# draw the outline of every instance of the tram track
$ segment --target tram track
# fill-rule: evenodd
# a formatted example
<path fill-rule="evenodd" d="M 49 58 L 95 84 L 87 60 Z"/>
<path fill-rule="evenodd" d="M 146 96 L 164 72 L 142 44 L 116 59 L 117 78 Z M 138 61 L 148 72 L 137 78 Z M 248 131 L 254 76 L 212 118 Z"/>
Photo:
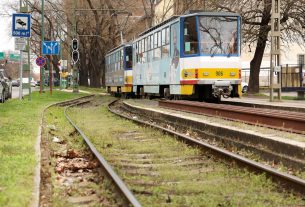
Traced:
<path fill-rule="evenodd" d="M 189 136 L 176 129 L 185 127 L 173 124 L 174 127 L 168 127 L 170 122 L 166 122 L 166 116 L 160 116 L 155 112 L 148 112 L 144 109 L 139 110 L 129 105 L 121 106 L 123 108 L 119 112 L 112 109 L 116 102 L 109 105 L 109 110 L 114 113 L 120 116 L 133 121 L 140 124 L 145 125 L 151 126 L 167 133 L 171 134 L 188 143 L 192 145 L 198 146 L 206 149 L 216 154 L 221 157 L 238 163 L 260 173 L 264 173 L 276 181 L 282 184 L 284 187 L 292 190 L 299 193 L 305 193 L 305 180 L 279 171 L 275 169 L 270 167 L 251 160 L 236 154 L 207 143 L 201 140 L 196 139 Z M 162 124 L 160 120 L 165 120 Z M 125 109 L 126 113 L 123 112 Z M 146 117 L 144 116 L 147 112 Z M 137 114 L 135 112 L 138 110 Z"/>
<path fill-rule="evenodd" d="M 259 125 L 277 129 L 278 130 L 292 132 L 296 133 L 305 134 L 305 121 L 304 117 L 305 113 L 274 110 L 268 109 L 259 108 L 255 108 L 240 106 L 236 106 L 224 104 L 217 104 L 205 103 L 186 101 L 159 101 L 159 106 L 169 109 L 182 111 L 200 114 L 219 117 L 235 121 L 241 121 L 250 124 L 255 125 Z"/>
<path fill-rule="evenodd" d="M 107 126 L 102 127 L 106 122 L 110 122 L 111 128 L 118 124 L 127 124 L 126 121 L 112 117 L 108 111 L 106 114 L 106 102 L 112 98 L 102 101 L 102 107 L 100 102 L 96 101 L 97 97 L 93 97 L 88 100 L 84 99 L 78 102 L 71 102 L 58 108 L 58 113 L 65 111 L 70 121 L 74 123 L 73 128 L 77 129 L 72 133 L 78 136 L 72 139 L 84 139 L 86 143 L 91 143 L 88 148 L 95 149 L 95 153 L 105 155 L 104 159 L 108 162 L 118 175 L 124 182 L 130 191 L 140 202 L 137 204 L 132 204 L 125 196 L 124 203 L 119 206 L 190 206 L 198 206 L 205 204 L 212 206 L 221 206 L 234 205 L 238 202 L 246 205 L 261 204 L 268 202 L 289 205 L 290 201 L 282 198 L 277 201 L 273 200 L 269 200 L 269 192 L 271 197 L 278 196 L 279 192 L 272 194 L 269 189 L 274 189 L 266 184 L 262 187 L 255 187 L 262 185 L 258 181 L 266 179 L 263 176 L 252 178 L 254 176 L 244 172 L 232 162 L 223 161 L 210 154 L 211 148 L 203 152 L 197 150 L 199 144 L 188 141 L 187 142 L 197 147 L 186 145 L 182 142 L 177 141 L 168 136 L 161 138 L 161 132 L 140 127 L 128 128 L 120 127 L 111 134 L 105 134 L 108 129 Z M 96 202 L 94 206 L 98 205 L 107 206 L 101 204 L 101 198 L 93 195 L 93 203 Z M 126 113 L 110 104 L 109 108 L 116 111 L 119 115 L 126 115 Z M 115 187 L 115 197 L 124 197 L 121 190 Z M 96 184 L 100 185 L 100 181 L 105 182 L 105 179 L 98 179 L 100 174 L 94 175 Z M 253 192 L 259 195 L 259 199 L 249 199 L 248 194 L 252 196 Z M 108 141 L 97 139 L 99 136 L 112 137 Z M 133 115 L 129 114 L 127 118 L 140 121 L 140 115 L 136 120 Z M 53 111 L 49 115 L 56 119 L 58 114 Z M 100 158 L 94 156 L 93 162 L 99 162 Z M 56 157 L 60 158 L 66 155 L 56 153 Z M 88 203 L 76 203 L 76 205 L 84 205 L 89 206 Z M 77 191 L 82 191 L 83 187 L 79 186 Z M 99 128 L 91 127 L 92 123 L 93 123 Z M 92 168 L 92 173 L 98 169 Z M 145 125 L 150 122 L 142 121 Z M 85 158 L 90 162 L 92 158 Z M 238 198 L 232 195 L 239 194 Z M 100 110 L 105 107 L 105 112 Z M 98 125 L 96 121 L 102 121 Z M 104 173 L 106 167 L 102 167 Z M 107 179 L 113 180 L 107 175 Z M 296 203 L 302 203 L 299 199 Z M 63 129 L 68 132 L 72 130 Z M 250 190 L 248 186 L 255 189 Z M 92 131 L 88 130 L 89 125 Z M 86 168 L 81 170 L 86 172 Z M 112 184 L 116 186 L 114 180 Z M 193 151 L 197 151 L 194 155 Z M 79 173 L 79 169 L 75 172 Z"/>
<path fill-rule="evenodd" d="M 103 158 L 96 150 L 80 129 L 76 126 L 66 113 L 70 107 L 79 106 L 83 106 L 92 102 L 94 95 L 90 95 L 76 99 L 50 105 L 44 111 L 43 125 L 41 145 L 41 173 L 39 206 L 59 206 L 63 205 L 76 206 L 131 206 L 141 206 Z M 68 123 L 66 124 L 71 124 L 73 131 L 69 127 L 59 126 L 57 122 L 62 122 L 59 117 L 62 112 Z M 88 147 L 82 147 L 82 141 L 78 138 L 82 138 Z"/>
<path fill-rule="evenodd" d="M 141 205 L 136 198 L 127 187 L 125 184 L 108 163 L 104 158 L 97 150 L 95 147 L 80 128 L 75 124 L 67 113 L 67 111 L 70 107 L 77 106 L 90 102 L 82 102 L 80 103 L 73 103 L 65 107 L 64 114 L 65 116 L 69 122 L 77 131 L 83 139 L 89 148 L 91 152 L 99 162 L 100 166 L 102 167 L 108 178 L 109 179 L 114 183 L 116 190 L 118 190 L 123 197 L 124 199 L 124 206 L 128 206 L 131 205 L 135 207 L 140 207 Z"/>
<path fill-rule="evenodd" d="M 292 200 L 288 201 L 285 197 L 286 192 L 278 192 L 278 189 L 263 175 L 257 175 L 237 166 L 234 162 L 228 162 L 217 158 L 206 150 L 191 146 L 177 140 L 173 136 L 169 136 L 158 130 L 152 129 L 148 127 L 138 125 L 120 118 L 115 115 L 107 111 L 107 104 L 114 98 L 108 97 L 101 97 L 94 103 L 89 103 L 79 107 L 71 107 L 68 112 L 75 124 L 81 128 L 97 149 L 105 158 L 137 198 L 143 206 L 232 206 L 243 204 L 247 206 L 271 204 L 269 205 L 290 205 Z M 120 114 L 125 114 L 126 112 L 117 108 L 112 108 Z M 302 204 L 301 200 L 295 201 L 295 203 Z M 254 192 L 259 197 L 252 197 Z"/>

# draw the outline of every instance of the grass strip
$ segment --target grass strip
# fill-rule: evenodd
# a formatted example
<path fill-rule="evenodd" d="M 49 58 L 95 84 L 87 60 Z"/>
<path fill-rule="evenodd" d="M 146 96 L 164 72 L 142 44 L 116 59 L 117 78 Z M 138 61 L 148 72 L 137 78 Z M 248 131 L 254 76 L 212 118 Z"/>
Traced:
<path fill-rule="evenodd" d="M 32 198 L 32 193 L 34 182 L 34 172 L 37 161 L 35 157 L 35 145 L 37 138 L 37 134 L 42 112 L 45 107 L 50 104 L 86 95 L 84 94 L 76 94 L 57 91 L 53 91 L 52 96 L 47 92 L 40 95 L 39 92 L 32 92 L 32 101 L 28 101 L 27 96 L 22 101 L 15 99 L 9 100 L 3 104 L 0 104 L 0 185 L 0 206 L 28 206 Z"/>
<path fill-rule="evenodd" d="M 302 198 L 294 196 L 287 192 L 278 193 L 278 187 L 263 175 L 258 175 L 239 168 L 233 164 L 228 164 L 214 158 L 200 150 L 189 146 L 181 142 L 177 142 L 174 138 L 152 129 L 139 126 L 131 122 L 120 118 L 108 112 L 104 99 L 102 107 L 82 108 L 72 108 L 69 113 L 76 122 L 77 125 L 81 127 L 97 148 L 107 160 L 112 160 L 110 163 L 127 184 L 130 189 L 135 192 L 138 199 L 143 206 L 301 206 L 305 204 Z M 193 160 L 203 162 L 203 163 L 191 167 L 191 160 L 185 160 L 184 157 L 198 157 L 202 158 Z M 166 161 L 166 158 L 175 159 Z M 177 161 L 180 165 L 175 164 Z"/>

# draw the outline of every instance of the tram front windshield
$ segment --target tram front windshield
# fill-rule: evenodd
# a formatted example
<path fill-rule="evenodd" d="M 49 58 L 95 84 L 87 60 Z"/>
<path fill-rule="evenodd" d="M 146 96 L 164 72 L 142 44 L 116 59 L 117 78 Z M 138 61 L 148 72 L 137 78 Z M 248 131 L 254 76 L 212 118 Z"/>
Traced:
<path fill-rule="evenodd" d="M 213 55 L 218 54 L 225 54 L 223 55 L 232 54 L 238 54 L 238 24 L 237 17 L 207 17 L 201 16 L 203 17 L 199 17 L 198 28 L 199 26 L 200 40 L 200 54 L 209 54 Z"/>
<path fill-rule="evenodd" d="M 239 53 L 238 30 L 238 17 L 209 16 L 198 16 L 198 28 L 196 28 L 196 20 L 194 16 L 192 17 L 185 18 L 184 23 L 184 54 L 189 55 L 195 54 L 210 55 L 212 56 L 217 55 L 229 55 L 233 54 L 238 55 Z M 199 42 L 198 39 L 198 33 L 199 31 Z M 198 51 L 198 43 L 199 45 L 199 51 Z"/>

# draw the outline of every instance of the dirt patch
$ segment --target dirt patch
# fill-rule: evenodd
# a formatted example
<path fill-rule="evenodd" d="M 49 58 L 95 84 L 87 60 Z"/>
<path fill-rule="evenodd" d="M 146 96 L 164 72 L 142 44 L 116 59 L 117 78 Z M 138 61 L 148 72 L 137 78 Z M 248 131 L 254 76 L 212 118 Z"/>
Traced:
<path fill-rule="evenodd" d="M 63 108 L 55 107 L 51 107 L 46 113 L 44 118 L 41 145 L 41 175 L 40 198 L 40 206 L 46 207 L 53 206 L 119 206 L 120 202 L 109 189 L 110 182 L 106 180 L 102 169 L 98 161 L 92 155 L 87 147 L 84 143 L 76 130 L 70 126 L 63 115 Z"/>

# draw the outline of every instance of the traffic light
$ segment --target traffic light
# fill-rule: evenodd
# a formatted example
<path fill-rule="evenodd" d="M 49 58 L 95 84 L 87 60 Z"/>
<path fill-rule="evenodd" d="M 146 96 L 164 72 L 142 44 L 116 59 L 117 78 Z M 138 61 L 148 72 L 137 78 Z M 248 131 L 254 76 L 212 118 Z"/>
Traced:
<path fill-rule="evenodd" d="M 78 44 L 78 40 L 74 38 L 72 41 L 72 58 L 73 64 L 76 64 L 77 63 L 79 59 Z"/>
<path fill-rule="evenodd" d="M 74 38 L 72 41 L 72 47 L 73 51 L 79 50 L 78 49 L 78 40 Z"/>
<path fill-rule="evenodd" d="M 79 58 L 79 52 L 77 51 L 73 51 L 72 54 L 72 59 L 74 63 L 74 64 L 78 62 Z"/>

